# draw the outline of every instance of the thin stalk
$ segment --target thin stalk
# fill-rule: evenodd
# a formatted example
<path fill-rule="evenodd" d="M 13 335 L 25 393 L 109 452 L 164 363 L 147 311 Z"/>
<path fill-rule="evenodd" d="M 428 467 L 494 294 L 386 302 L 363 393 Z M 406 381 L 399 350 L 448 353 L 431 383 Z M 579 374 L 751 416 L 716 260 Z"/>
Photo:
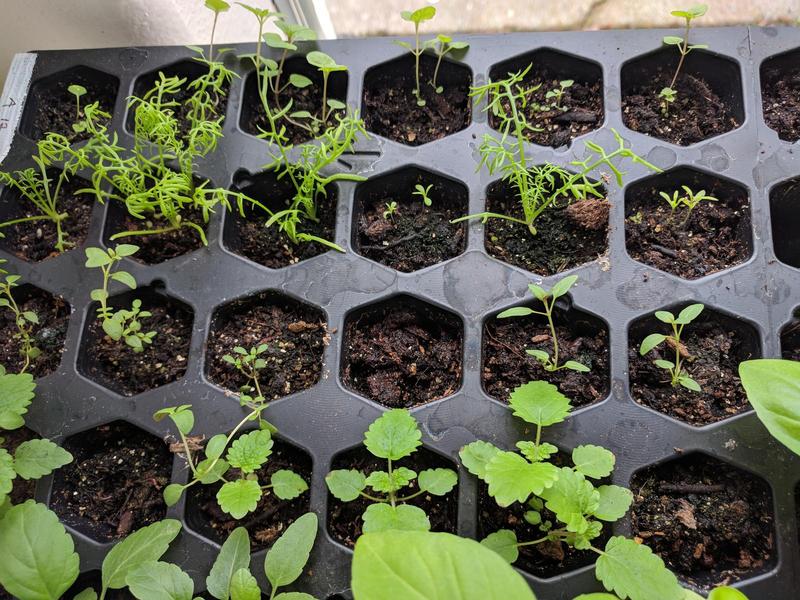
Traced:
<path fill-rule="evenodd" d="M 670 85 L 670 89 L 674 89 L 678 76 L 684 62 L 685 57 L 688 53 L 688 43 L 690 28 L 690 22 L 687 18 L 686 23 L 685 33 L 683 42 L 682 47 L 679 47 L 681 55 L 679 62 L 672 80 Z"/>

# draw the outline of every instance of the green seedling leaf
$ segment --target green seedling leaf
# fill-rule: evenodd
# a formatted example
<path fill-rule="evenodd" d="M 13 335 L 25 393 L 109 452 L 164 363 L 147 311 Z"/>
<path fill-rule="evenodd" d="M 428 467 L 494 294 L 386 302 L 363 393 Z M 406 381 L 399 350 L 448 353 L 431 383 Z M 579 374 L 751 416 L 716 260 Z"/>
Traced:
<path fill-rule="evenodd" d="M 234 574 L 241 569 L 247 570 L 250 563 L 250 544 L 248 532 L 244 527 L 237 527 L 228 537 L 222 546 L 206 580 L 207 592 L 219 600 L 228 600 Z"/>
<path fill-rule="evenodd" d="M 546 502 L 546 507 L 556 515 L 559 521 L 564 523 L 568 531 L 580 534 L 586 533 L 589 527 L 589 523 L 585 516 L 592 514 L 599 504 L 599 494 L 590 482 L 585 479 L 584 475 L 569 468 L 565 467 L 558 471 L 556 481 L 548 488 L 542 491 L 540 495 Z"/>
<path fill-rule="evenodd" d="M 220 457 L 224 451 L 227 441 L 227 436 L 223 434 L 217 434 L 210 438 L 207 443 L 205 449 L 205 456 L 209 459 L 215 459 Z"/>
<path fill-rule="evenodd" d="M 181 525 L 179 521 L 172 519 L 166 519 L 137 530 L 125 539 L 115 545 L 106 556 L 102 564 L 102 583 L 104 588 L 119 589 L 125 587 L 128 574 L 143 563 L 160 559 L 180 531 Z"/>
<path fill-rule="evenodd" d="M 550 293 L 555 299 L 564 295 L 565 295 L 576 282 L 578 280 L 578 276 L 573 275 L 564 278 L 560 280 L 551 288 Z"/>
<path fill-rule="evenodd" d="M 711 591 L 708 597 L 708 600 L 748 600 L 747 596 L 740 591 L 734 588 L 726 586 L 721 586 Z"/>
<path fill-rule="evenodd" d="M 183 492 L 184 486 L 180 484 L 173 484 L 175 483 L 167 485 L 163 493 L 164 500 L 168 507 L 173 506 L 178 503 Z"/>
<path fill-rule="evenodd" d="M 137 283 L 134 277 L 130 273 L 123 271 L 117 271 L 111 275 L 111 279 L 116 281 L 125 285 L 131 289 L 136 289 Z"/>
<path fill-rule="evenodd" d="M 90 268 L 95 268 L 105 266 L 110 264 L 114 261 L 107 253 L 100 249 L 95 247 L 84 248 L 87 259 L 85 263 L 85 267 Z"/>
<path fill-rule="evenodd" d="M 542 381 L 532 381 L 516 388 L 510 395 L 509 402 L 514 415 L 529 423 L 545 427 L 561 422 L 569 415 L 570 409 L 569 399 L 561 393 L 555 385 Z"/>
<path fill-rule="evenodd" d="M 291 85 L 297 88 L 304 88 L 310 86 L 313 82 L 307 77 L 297 73 L 292 73 L 289 78 L 289 81 Z"/>
<path fill-rule="evenodd" d="M 274 589 L 291 584 L 301 575 L 314 544 L 317 535 L 318 521 L 316 514 L 307 512 L 290 525 L 267 553 L 264 564 L 265 575 Z"/>
<path fill-rule="evenodd" d="M 595 574 L 607 589 L 614 592 L 623 600 L 651 600 L 653 590 L 659 590 L 660 600 L 682 600 L 683 592 L 674 574 L 665 567 L 663 561 L 645 545 L 620 536 L 614 536 L 607 542 L 604 553 L 596 560 Z"/>
<path fill-rule="evenodd" d="M 23 416 L 26 412 L 34 396 L 36 385 L 30 373 L 15 374 L 5 373 L 0 376 L 0 429 L 13 430 L 25 425 Z"/>
<path fill-rule="evenodd" d="M 663 359 L 657 359 L 653 361 L 653 363 L 660 368 L 665 369 L 671 369 L 675 367 L 675 364 L 671 361 Z"/>
<path fill-rule="evenodd" d="M 660 321 L 669 324 L 675 323 L 675 318 L 673 314 L 667 311 L 655 311 L 655 317 Z"/>
<path fill-rule="evenodd" d="M 416 421 L 406 409 L 394 409 L 385 413 L 372 423 L 365 434 L 364 443 L 367 448 L 374 456 L 390 460 L 398 460 L 410 455 L 421 445 L 421 434 Z"/>
<path fill-rule="evenodd" d="M 293 51 L 297 50 L 297 46 L 285 40 L 277 33 L 270 32 L 263 34 L 262 39 L 268 46 L 276 49 Z"/>
<path fill-rule="evenodd" d="M 573 360 L 568 360 L 563 365 L 564 367 L 577 372 L 589 372 L 590 368 L 578 362 Z"/>
<path fill-rule="evenodd" d="M 531 494 L 541 495 L 542 491 L 553 484 L 558 477 L 558 469 L 549 463 L 539 463 L 531 464 L 518 454 L 510 452 L 498 452 L 486 466 L 486 475 L 485 480 L 489 486 L 489 493 L 501 507 L 508 507 L 514 502 L 525 502 Z"/>
<path fill-rule="evenodd" d="M 270 479 L 275 494 L 280 498 L 284 500 L 288 500 L 296 498 L 308 489 L 308 485 L 304 479 L 299 475 L 291 470 L 282 469 L 275 472 Z"/>
<path fill-rule="evenodd" d="M 232 578 L 230 588 L 230 596 L 231 600 L 261 600 L 261 591 L 258 585 L 256 578 L 251 574 L 247 568 L 241 568 L 235 572 Z"/>
<path fill-rule="evenodd" d="M 700 315 L 704 308 L 703 304 L 696 303 L 688 306 L 681 310 L 675 322 L 675 323 L 684 325 L 690 323 Z"/>
<path fill-rule="evenodd" d="M 519 307 L 514 307 L 503 311 L 497 315 L 497 318 L 508 318 L 529 316 L 535 312 L 530 308 L 521 306 Z"/>
<path fill-rule="evenodd" d="M 663 43 L 666 45 L 679 45 L 683 44 L 683 38 L 678 36 L 665 36 L 663 39 Z"/>
<path fill-rule="evenodd" d="M 593 445 L 582 445 L 575 448 L 572 453 L 572 459 L 576 469 L 585 476 L 596 479 L 600 479 L 611 474 L 614 468 L 615 462 L 615 457 L 613 453 L 605 448 Z"/>
<path fill-rule="evenodd" d="M 134 255 L 139 250 L 139 246 L 134 245 L 130 244 L 119 244 L 114 248 L 114 252 L 117 256 L 122 257 L 128 257 Z"/>
<path fill-rule="evenodd" d="M 479 543 L 484 546 L 491 549 L 503 558 L 508 564 L 513 564 L 517 559 L 519 555 L 518 546 L 518 541 L 515 533 L 511 530 L 504 529 L 490 534 Z"/>
<path fill-rule="evenodd" d="M 266 461 L 271 454 L 274 443 L 269 432 L 265 430 L 254 430 L 241 436 L 232 443 L 226 455 L 226 459 L 230 466 L 240 469 L 244 473 L 252 473 L 259 469 Z"/>
<path fill-rule="evenodd" d="M 224 459 L 206 459 L 197 464 L 196 470 L 199 480 L 202 484 L 207 485 L 214 483 L 220 480 L 230 466 Z"/>
<path fill-rule="evenodd" d="M 98 596 L 94 589 L 90 588 L 86 588 L 76 595 L 73 600 L 97 600 Z"/>
<path fill-rule="evenodd" d="M 19 445 L 14 454 L 14 469 L 20 477 L 27 480 L 38 479 L 71 462 L 73 458 L 70 453 L 54 443 L 45 439 L 35 439 L 26 441 Z"/>
<path fill-rule="evenodd" d="M 325 479 L 329 490 L 333 496 L 345 502 L 349 502 L 355 500 L 366 487 L 366 477 L 360 471 L 354 470 L 335 470 L 328 473 Z"/>
<path fill-rule="evenodd" d="M 424 490 L 431 494 L 438 496 L 442 496 L 452 491 L 458 481 L 457 473 L 451 469 L 440 468 L 430 469 L 420 472 L 418 479 L 418 483 L 420 490 Z"/>
<path fill-rule="evenodd" d="M 211 10 L 216 13 L 224 12 L 230 9 L 230 4 L 224 0 L 205 0 L 205 6 Z"/>
<path fill-rule="evenodd" d="M 390 478 L 389 472 L 381 471 L 374 471 L 366 478 L 366 484 L 378 492 L 387 493 L 396 491 L 406 486 L 417 477 L 417 473 L 405 467 L 400 467 L 393 470 Z"/>
<path fill-rule="evenodd" d="M 425 7 L 412 11 L 402 11 L 401 14 L 402 19 L 406 21 L 412 22 L 418 25 L 425 21 L 433 19 L 436 13 L 436 8 L 432 6 L 425 6 Z"/>
<path fill-rule="evenodd" d="M 85 87 L 78 84 L 69 85 L 67 89 L 69 93 L 73 95 L 77 98 L 81 97 L 87 93 L 87 89 Z"/>
<path fill-rule="evenodd" d="M 544 442 L 537 445 L 533 442 L 527 441 L 520 441 L 515 444 L 522 454 L 524 456 L 531 462 L 539 462 L 545 460 L 554 454 L 558 452 L 558 448 L 550 443 Z"/>
<path fill-rule="evenodd" d="M 683 387 L 691 391 L 700 392 L 702 391 L 701 386 L 693 379 L 687 375 L 682 375 L 678 377 L 678 383 Z"/>
<path fill-rule="evenodd" d="M 485 480 L 486 472 L 486 466 L 498 452 L 502 451 L 490 443 L 478 440 L 463 447 L 459 452 L 459 456 L 465 468 L 471 473 Z"/>
<path fill-rule="evenodd" d="M 326 103 L 330 109 L 335 110 L 342 110 L 346 109 L 346 104 L 336 99 L 328 98 Z"/>
<path fill-rule="evenodd" d="M 614 522 L 623 517 L 627 512 L 633 500 L 633 495 L 631 491 L 624 487 L 613 485 L 604 485 L 597 488 L 599 495 L 599 506 L 594 510 L 593 515 L 598 519 L 609 522 Z"/>
<path fill-rule="evenodd" d="M 389 504 L 377 503 L 368 506 L 363 515 L 363 533 L 374 533 L 392 530 L 419 531 L 430 531 L 430 522 L 426 514 L 421 508 L 408 504 L 400 504 L 393 507 Z"/>
<path fill-rule="evenodd" d="M 235 519 L 240 519 L 249 513 L 256 509 L 258 502 L 261 498 L 262 492 L 258 481 L 246 479 L 239 479 L 234 481 L 230 481 L 223 484 L 216 494 L 217 501 L 223 511 L 229 514 Z"/>
<path fill-rule="evenodd" d="M 306 593 L 300 592 L 283 592 L 275 596 L 274 600 L 316 600 L 314 597 Z"/>
<path fill-rule="evenodd" d="M 346 66 L 337 64 L 333 58 L 326 54 L 320 51 L 312 51 L 307 54 L 306 58 L 307 62 L 321 70 L 330 72 L 333 71 L 338 71 L 347 70 Z"/>
<path fill-rule="evenodd" d="M 644 356 L 666 340 L 666 336 L 664 335 L 655 333 L 647 336 L 642 342 L 640 348 L 640 355 Z"/>
<path fill-rule="evenodd" d="M 159 561 L 149 561 L 139 565 L 128 574 L 126 582 L 131 593 L 139 600 L 192 600 L 193 594 L 193 583 L 191 578 L 176 565 Z"/>
<path fill-rule="evenodd" d="M 13 490 L 13 481 L 16 477 L 16 472 L 14 469 L 14 463 L 12 455 L 6 450 L 0 447 L 0 505 L 5 505 L 7 499 L 7 495 Z"/>

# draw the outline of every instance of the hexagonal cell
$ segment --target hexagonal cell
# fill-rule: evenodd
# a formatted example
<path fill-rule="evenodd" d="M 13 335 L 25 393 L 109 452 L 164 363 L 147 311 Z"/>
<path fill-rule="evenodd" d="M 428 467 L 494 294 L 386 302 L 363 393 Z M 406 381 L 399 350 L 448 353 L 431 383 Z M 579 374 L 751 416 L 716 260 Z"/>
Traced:
<path fill-rule="evenodd" d="M 413 91 L 416 87 L 414 57 L 409 53 L 395 59 L 374 66 L 365 73 L 362 103 L 362 114 L 368 130 L 399 143 L 415 146 L 437 140 L 466 128 L 470 124 L 471 104 L 468 94 L 472 80 L 472 73 L 466 65 L 443 59 L 437 77 L 437 85 L 443 86 L 443 92 L 438 95 L 430 83 L 436 66 L 436 58 L 426 53 L 420 56 L 420 69 L 421 93 L 426 105 L 420 107 Z"/>
<path fill-rule="evenodd" d="M 528 133 L 528 139 L 537 144 L 554 147 L 568 146 L 574 138 L 599 128 L 604 120 L 604 92 L 601 66 L 595 62 L 573 55 L 549 49 L 542 48 L 493 65 L 490 71 L 490 80 L 496 81 L 506 78 L 508 74 L 520 72 L 530 67 L 520 86 L 530 90 L 525 107 L 518 106 L 528 123 L 542 131 Z M 562 90 L 561 81 L 573 81 L 572 85 L 564 88 L 562 97 L 557 101 L 546 97 L 549 92 Z M 489 125 L 496 129 L 500 124 L 496 116 L 490 114 Z"/>
<path fill-rule="evenodd" d="M 275 399 L 310 388 L 320 380 L 324 349 L 329 339 L 326 317 L 321 309 L 272 291 L 267 291 L 256 295 L 234 301 L 218 307 L 214 313 L 206 346 L 205 371 L 210 380 L 224 388 L 237 391 L 250 381 L 222 358 L 231 353 L 236 345 L 249 349 L 266 343 L 267 350 L 259 356 L 267 362 L 260 381 L 261 391 L 267 399 Z"/>
<path fill-rule="evenodd" d="M 363 513 L 372 502 L 362 497 L 350 502 L 343 502 L 328 492 L 328 507 L 327 518 L 328 532 L 334 540 L 350 548 L 354 547 L 356 540 L 362 535 Z M 425 510 L 431 524 L 431 531 L 439 531 L 456 533 L 458 522 L 457 518 L 458 506 L 458 486 L 443 497 L 425 493 L 411 500 L 407 503 Z M 385 471 L 387 466 L 386 460 L 374 456 L 362 445 L 339 454 L 333 459 L 331 470 L 342 469 L 348 470 L 353 469 L 360 471 L 366 475 L 375 471 Z M 457 465 L 438 453 L 420 446 L 412 455 L 392 463 L 392 468 L 405 467 L 417 473 L 427 469 L 444 468 L 456 470 Z M 418 491 L 418 486 L 415 480 L 404 490 L 403 495 L 409 495 Z"/>
<path fill-rule="evenodd" d="M 463 324 L 456 315 L 410 296 L 401 295 L 353 311 L 346 317 L 342 350 L 342 382 L 347 388 L 382 405 L 394 408 L 408 408 L 436 400 L 453 394 L 460 388 L 462 380 Z"/>
<path fill-rule="evenodd" d="M 776 562 L 773 502 L 769 485 L 758 476 L 701 453 L 694 453 L 634 473 L 630 486 L 635 495 L 630 514 L 632 534 L 645 542 L 682 581 L 698 589 L 705 589 L 746 578 L 771 569 Z"/>
<path fill-rule="evenodd" d="M 780 139 L 789 142 L 794 142 L 800 139 L 800 48 L 773 56 L 762 62 L 760 69 L 760 75 L 763 113 L 766 124 L 777 132 Z"/>
<path fill-rule="evenodd" d="M 140 319 L 143 332 L 156 331 L 151 344 L 145 344 L 142 352 L 134 352 L 123 340 L 114 341 L 103 332 L 101 319 L 95 318 L 97 303 L 90 306 L 81 340 L 80 353 L 77 363 L 78 371 L 86 377 L 122 395 L 131 396 L 174 382 L 185 375 L 193 323 L 193 311 L 188 305 L 168 295 L 159 284 L 112 296 L 107 304 L 115 310 L 131 308 L 133 300 L 141 300 L 141 310 L 151 312 L 150 316 Z"/>
<path fill-rule="evenodd" d="M 231 251 L 268 268 L 279 269 L 315 257 L 331 250 L 328 246 L 315 242 L 293 243 L 285 233 L 276 226 L 264 227 L 271 215 L 255 206 L 244 203 L 244 218 L 236 208 L 226 213 L 222 243 Z M 284 210 L 289 206 L 297 192 L 289 177 L 278 178 L 275 172 L 267 171 L 252 176 L 244 172 L 235 174 L 233 191 L 241 192 L 274 212 Z M 297 224 L 297 230 L 330 241 L 335 239 L 337 203 L 337 187 L 331 184 L 326 190 L 326 196 L 316 198 L 317 221 L 306 219 Z"/>
<path fill-rule="evenodd" d="M 56 371 L 60 365 L 71 309 L 68 303 L 61 298 L 29 284 L 24 284 L 12 289 L 13 298 L 20 312 L 34 312 L 39 323 L 28 323 L 32 345 L 40 351 L 39 356 L 31 360 L 27 371 L 35 377 L 42 377 Z M 0 347 L 0 363 L 10 372 L 20 372 L 25 364 L 25 358 L 22 352 L 23 344 L 14 313 L 10 307 L 0 307 L 0 339 L 4 340 Z"/>
<path fill-rule="evenodd" d="M 638 181 L 627 188 L 625 199 L 625 233 L 628 252 L 635 260 L 680 277 L 695 279 L 744 263 L 752 254 L 751 212 L 747 188 L 732 181 L 688 167 L 679 167 Z M 671 197 L 677 192 L 681 198 L 688 197 L 682 186 L 688 186 L 694 195 L 703 190 L 718 201 L 701 200 L 691 212 L 685 206 L 674 211 L 660 194 L 664 193 Z"/>
<path fill-rule="evenodd" d="M 6 237 L 0 237 L 0 247 L 24 260 L 36 262 L 61 254 L 56 248 L 58 237 L 56 224 L 49 220 L 25 221 L 5 226 L 1 225 L 11 221 L 42 216 L 40 211 L 17 190 L 6 186 L 0 195 L 0 232 Z M 67 214 L 61 224 L 62 231 L 66 236 L 66 241 L 74 246 L 81 246 L 85 241 L 89 230 L 94 202 L 94 198 L 87 194 L 78 194 L 77 190 L 92 186 L 87 180 L 77 176 L 68 176 L 61 185 L 57 205 L 59 210 Z M 61 171 L 50 168 L 46 173 L 52 183 L 51 189 L 54 193 Z"/>
<path fill-rule="evenodd" d="M 702 392 L 691 391 L 681 386 L 671 386 L 669 372 L 653 364 L 656 359 L 675 361 L 675 351 L 669 343 L 663 343 L 645 356 L 640 355 L 639 349 L 644 338 L 651 333 L 672 334 L 670 326 L 658 320 L 651 314 L 635 320 L 629 329 L 629 367 L 630 393 L 635 401 L 693 426 L 701 426 L 720 421 L 751 409 L 738 376 L 738 366 L 741 361 L 761 357 L 760 339 L 754 327 L 745 321 L 729 316 L 706 306 L 700 315 L 685 327 L 681 336 L 681 349 L 682 363 L 686 371 L 701 386 Z M 682 303 L 664 308 L 676 315 L 689 303 Z"/>
<path fill-rule="evenodd" d="M 157 437 L 124 421 L 115 421 L 68 437 L 62 446 L 74 456 L 73 462 L 55 472 L 49 506 L 63 522 L 98 542 L 108 542 L 125 537 L 131 532 L 164 518 L 167 508 L 161 493 L 170 480 L 173 459 L 167 444 Z"/>
<path fill-rule="evenodd" d="M 216 495 L 221 486 L 220 482 L 210 485 L 196 485 L 186 491 L 186 517 L 188 526 L 201 535 L 219 544 L 223 543 L 234 529 L 241 526 L 245 527 L 250 535 L 251 548 L 255 551 L 271 546 L 290 524 L 309 510 L 310 496 L 308 490 L 293 500 L 282 500 L 266 489 L 255 510 L 240 520 L 235 519 L 230 515 L 222 511 L 216 499 Z M 274 446 L 265 466 L 256 472 L 260 481 L 269 481 L 272 474 L 281 469 L 288 469 L 298 473 L 310 486 L 312 471 L 311 457 L 304 451 L 273 436 Z"/>
<path fill-rule="evenodd" d="M 504 219 L 490 218 L 484 227 L 484 242 L 487 253 L 502 261 L 529 271 L 548 276 L 588 263 L 605 254 L 608 248 L 608 229 L 610 205 L 606 199 L 591 197 L 566 203 L 566 198 L 543 211 L 536 221 L 537 234 L 533 235 L 526 225 Z M 486 192 L 486 211 L 523 219 L 524 213 L 518 194 L 510 182 L 499 180 L 489 185 Z"/>
<path fill-rule="evenodd" d="M 783 182 L 772 189 L 769 193 L 773 244 L 776 257 L 782 262 L 793 267 L 800 268 L 800 239 L 797 235 L 797 231 L 800 224 L 800 176 Z"/>
<path fill-rule="evenodd" d="M 292 107 L 290 112 L 305 111 L 322 118 L 323 78 L 321 72 L 315 67 L 309 64 L 304 56 L 297 56 L 286 60 L 283 67 L 282 80 L 278 85 L 279 89 L 294 74 L 303 75 L 312 81 L 312 85 L 302 88 L 288 85 L 276 96 L 270 91 L 270 108 L 285 107 L 291 100 Z M 263 130 L 269 130 L 269 124 L 259 95 L 258 82 L 255 72 L 251 72 L 245 79 L 239 125 L 244 132 L 256 136 Z M 348 72 L 341 71 L 330 74 L 327 89 L 327 98 L 346 102 L 348 79 Z M 311 139 L 312 135 L 307 128 L 301 126 L 298 122 L 284 117 L 278 121 L 278 126 L 286 126 L 285 134 L 291 144 L 298 144 Z"/>
<path fill-rule="evenodd" d="M 653 52 L 626 62 L 621 71 L 623 122 L 629 129 L 679 145 L 690 145 L 733 130 L 742 124 L 745 116 L 740 68 L 736 61 L 728 57 L 701 50 L 694 50 L 686 58 L 675 86 L 678 98 L 669 104 L 668 113 L 664 114 L 660 97 L 661 90 L 671 84 L 680 56 L 674 47 L 667 46 Z"/>
<path fill-rule="evenodd" d="M 98 101 L 101 110 L 109 114 L 113 113 L 119 86 L 119 79 L 113 75 L 85 66 L 76 66 L 36 80 L 30 86 L 26 103 L 19 126 L 20 133 L 36 141 L 44 138 L 47 133 L 57 133 L 65 136 L 72 142 L 82 141 L 89 138 L 89 132 L 76 133 L 72 127 L 78 118 L 76 97 L 68 91 L 69 86 L 75 84 L 83 86 L 87 93 L 81 97 L 81 107 Z M 109 125 L 109 119 L 102 119 L 101 124 Z"/>
<path fill-rule="evenodd" d="M 468 191 L 465 184 L 418 167 L 407 167 L 390 173 L 374 177 L 358 185 L 355 194 L 352 232 L 354 249 L 360 254 L 377 262 L 403 272 L 410 272 L 442 262 L 463 253 L 466 246 L 466 222 L 454 224 L 450 220 L 466 215 L 468 205 Z M 414 195 L 415 185 L 425 188 L 431 186 L 427 193 L 433 205 L 426 207 L 419 195 Z M 393 212 L 386 213 L 393 202 L 397 208 Z"/>
<path fill-rule="evenodd" d="M 208 67 L 197 60 L 185 59 L 146 73 L 137 78 L 133 90 L 133 96 L 141 98 L 150 90 L 159 79 L 159 74 L 163 73 L 165 77 L 174 77 L 185 78 L 186 82 L 181 86 L 180 91 L 170 98 L 178 103 L 173 108 L 181 133 L 186 134 L 189 128 L 189 124 L 187 120 L 191 107 L 187 101 L 191 97 L 193 90 L 188 87 L 195 80 L 208 73 Z M 216 98 L 215 109 L 218 116 L 225 116 L 228 100 L 228 92 L 230 88 L 230 83 L 225 83 L 223 87 L 226 93 Z M 125 126 L 127 130 L 133 133 L 135 126 L 135 108 L 129 108 L 126 115 Z"/>
<path fill-rule="evenodd" d="M 496 319 L 496 313 L 486 319 L 483 326 L 481 379 L 485 392 L 500 401 L 507 402 L 510 394 L 516 387 L 533 380 L 544 380 L 558 386 L 559 390 L 569 398 L 574 406 L 583 406 L 601 401 L 608 396 L 610 388 L 610 359 L 608 326 L 601 318 L 574 308 L 566 297 L 556 308 L 554 318 L 559 348 L 559 363 L 569 360 L 575 360 L 590 368 L 588 374 L 566 369 L 550 372 L 546 371 L 540 362 L 524 352 L 529 349 L 540 349 L 552 354 L 553 343 L 546 317 L 540 315 L 503 319 Z M 528 301 L 525 305 L 542 311 L 541 303 Z"/>
<path fill-rule="evenodd" d="M 786 325 L 782 329 L 780 333 L 780 339 L 782 358 L 796 361 L 800 361 L 800 308 L 794 310 L 793 319 Z"/>

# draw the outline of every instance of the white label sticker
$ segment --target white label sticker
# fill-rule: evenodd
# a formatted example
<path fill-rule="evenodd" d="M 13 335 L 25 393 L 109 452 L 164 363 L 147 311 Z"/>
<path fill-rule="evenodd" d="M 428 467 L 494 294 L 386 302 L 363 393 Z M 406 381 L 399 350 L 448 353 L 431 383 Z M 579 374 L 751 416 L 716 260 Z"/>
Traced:
<path fill-rule="evenodd" d="M 18 125 L 28 91 L 33 70 L 37 55 L 33 53 L 21 53 L 14 56 L 5 83 L 2 95 L 0 99 L 0 163 L 5 159 L 11 147 L 14 135 Z"/>

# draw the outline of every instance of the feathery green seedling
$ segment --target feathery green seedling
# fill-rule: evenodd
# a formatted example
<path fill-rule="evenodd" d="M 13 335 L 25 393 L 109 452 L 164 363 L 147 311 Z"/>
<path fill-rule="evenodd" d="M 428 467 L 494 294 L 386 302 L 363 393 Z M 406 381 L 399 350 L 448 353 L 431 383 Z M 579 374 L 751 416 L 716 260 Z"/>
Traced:
<path fill-rule="evenodd" d="M 663 359 L 654 360 L 655 365 L 670 372 L 670 384 L 674 387 L 679 385 L 692 391 L 700 392 L 702 387 L 688 374 L 683 365 L 684 358 L 681 337 L 684 327 L 698 317 L 704 308 L 704 304 L 696 303 L 688 306 L 681 311 L 677 318 L 671 313 L 667 311 L 656 311 L 655 316 L 658 320 L 671 326 L 672 335 L 665 335 L 658 333 L 654 333 L 645 337 L 640 346 L 640 355 L 644 356 L 660 345 L 665 342 L 675 351 L 675 362 Z"/>
<path fill-rule="evenodd" d="M 553 99 L 555 100 L 551 107 L 557 110 L 565 111 L 568 109 L 560 105 L 565 91 L 574 85 L 574 80 L 563 80 L 559 82 L 559 87 L 548 91 L 545 96 L 546 99 Z"/>
<path fill-rule="evenodd" d="M 415 59 L 415 87 L 414 92 L 418 106 L 425 106 L 426 102 L 422 97 L 421 93 L 420 74 L 420 57 L 424 52 L 435 44 L 435 40 L 429 40 L 420 44 L 419 28 L 421 23 L 433 19 L 436 13 L 435 7 L 431 6 L 426 6 L 414 11 L 402 11 L 401 16 L 403 20 L 413 23 L 415 30 L 415 44 L 413 47 L 406 42 L 400 41 L 394 42 L 411 52 Z"/>
<path fill-rule="evenodd" d="M 394 219 L 394 215 L 398 213 L 398 204 L 396 201 L 392 201 L 385 204 L 386 209 L 383 211 L 382 215 L 384 219 L 390 219 L 388 218 Z"/>
<path fill-rule="evenodd" d="M 677 99 L 677 91 L 675 87 L 677 80 L 686 57 L 692 50 L 709 48 L 706 44 L 701 44 L 689 45 L 688 41 L 692 20 L 701 17 L 706 13 L 708 6 L 703 4 L 684 10 L 676 10 L 671 12 L 671 15 L 685 19 L 685 32 L 683 37 L 677 36 L 665 36 L 663 39 L 663 44 L 675 46 L 681 55 L 675 72 L 669 86 L 662 89 L 659 95 L 662 105 L 662 112 L 666 115 L 669 111 L 669 106 Z"/>
<path fill-rule="evenodd" d="M 546 371 L 553 372 L 563 369 L 573 370 L 579 372 L 588 372 L 590 368 L 577 361 L 569 360 L 559 365 L 559 345 L 553 317 L 556 301 L 567 293 L 576 282 L 579 277 L 572 275 L 559 280 L 548 292 L 536 284 L 529 284 L 529 290 L 542 305 L 544 310 L 535 310 L 528 307 L 516 307 L 508 309 L 498 314 L 497 318 L 522 317 L 532 315 L 543 315 L 547 320 L 553 346 L 552 355 L 546 351 L 537 349 L 529 349 L 525 352 L 538 360 Z"/>
<path fill-rule="evenodd" d="M 678 208 L 682 206 L 687 208 L 687 212 L 682 224 L 683 227 L 688 221 L 691 215 L 692 210 L 702 201 L 716 202 L 719 199 L 706 194 L 704 189 L 696 192 L 686 185 L 682 185 L 683 195 L 677 190 L 673 191 L 671 196 L 665 192 L 659 192 L 660 196 L 670 205 L 673 215 Z"/>
<path fill-rule="evenodd" d="M 372 502 L 362 515 L 364 534 L 392 529 L 416 530 L 429 531 L 430 522 L 424 510 L 407 502 L 424 494 L 443 496 L 451 492 L 457 483 L 457 475 L 454 470 L 442 468 L 428 469 L 418 473 L 405 467 L 396 467 L 393 463 L 413 454 L 421 444 L 421 434 L 418 424 L 406 409 L 394 409 L 385 413 L 371 424 L 364 436 L 364 445 L 373 456 L 387 460 L 387 471 L 374 471 L 366 475 L 358 470 L 332 470 L 326 477 L 327 486 L 333 496 L 344 502 L 350 502 L 360 497 Z M 419 489 L 415 492 L 401 494 L 402 490 L 410 486 L 415 480 Z M 368 487 L 372 488 L 371 494 L 363 491 Z"/>
<path fill-rule="evenodd" d="M 428 186 L 424 186 L 420 184 L 416 184 L 415 189 L 412 193 L 413 196 L 417 196 L 420 198 L 424 205 L 429 207 L 432 205 L 432 201 L 429 195 L 430 191 L 434 184 L 429 184 Z"/>
<path fill-rule="evenodd" d="M 22 373 L 26 372 L 32 361 L 41 356 L 41 350 L 35 345 L 32 333 L 32 326 L 39 323 L 38 316 L 34 311 L 22 311 L 13 295 L 12 289 L 18 286 L 17 282 L 22 278 L 18 275 L 12 274 L 0 266 L 0 276 L 6 276 L 0 282 L 0 308 L 6 308 L 13 313 L 17 331 L 12 337 L 20 343 L 20 352 L 24 360 L 23 366 L 20 371 Z M 0 258 L 0 265 L 5 264 L 6 260 Z"/>
<path fill-rule="evenodd" d="M 443 58 L 449 53 L 461 51 L 467 49 L 470 45 L 466 42 L 454 41 L 450 36 L 439 34 L 436 38 L 436 45 L 434 48 L 437 60 L 431 84 L 437 94 L 441 94 L 444 90 L 443 86 L 437 85 L 438 75 Z"/>

